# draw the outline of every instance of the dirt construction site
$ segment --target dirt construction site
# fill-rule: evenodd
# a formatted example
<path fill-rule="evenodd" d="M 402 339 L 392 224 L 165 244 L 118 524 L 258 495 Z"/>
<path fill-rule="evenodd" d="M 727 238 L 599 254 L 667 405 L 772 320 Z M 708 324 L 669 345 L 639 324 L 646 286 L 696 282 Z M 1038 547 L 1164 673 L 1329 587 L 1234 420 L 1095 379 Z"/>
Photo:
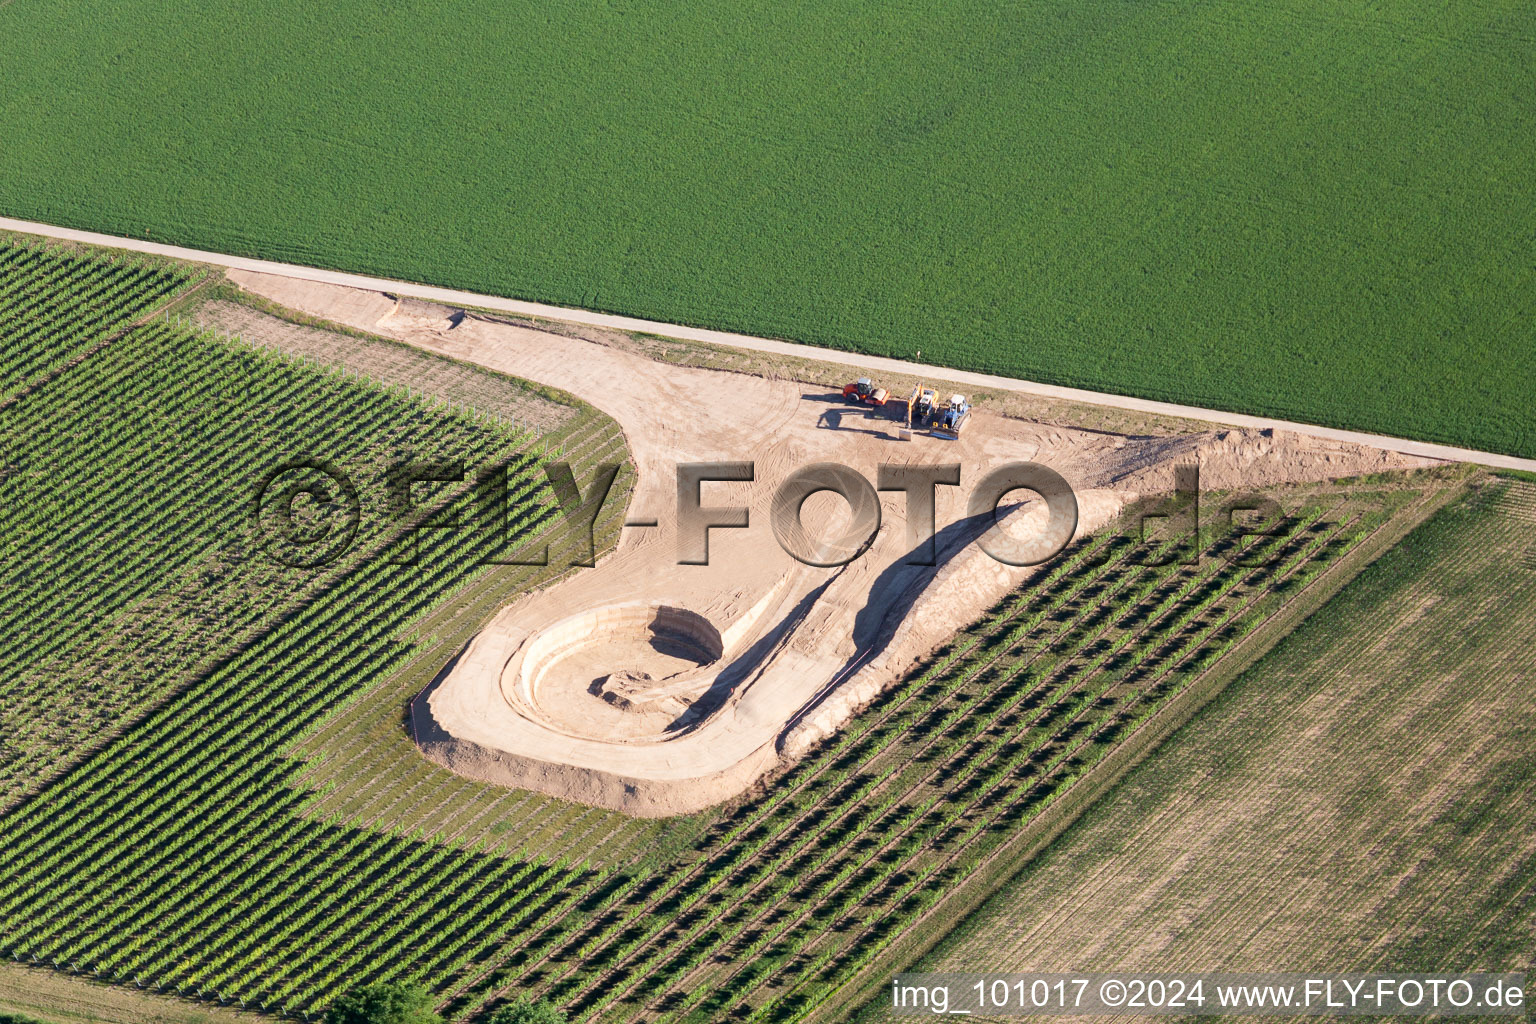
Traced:
<path fill-rule="evenodd" d="M 1109 432 L 975 410 L 957 440 L 921 430 L 905 435 L 905 390 L 881 409 L 850 404 L 839 390 L 756 374 L 659 362 L 623 335 L 543 329 L 371 291 L 235 270 L 228 277 L 248 292 L 299 312 L 570 392 L 612 416 L 623 428 L 637 478 L 620 540 L 597 564 L 504 607 L 411 706 L 412 732 L 423 755 L 460 774 L 646 816 L 686 813 L 729 799 L 828 736 L 925 656 L 1045 567 L 1012 566 L 991 557 L 977 542 L 993 518 L 967 516 L 971 490 L 989 471 L 1009 463 L 1036 462 L 1061 474 L 1076 496 L 1075 536 L 1102 528 L 1137 498 L 1173 493 L 1176 466 L 1198 465 L 1203 490 L 1235 491 L 1429 465 L 1427 459 L 1278 431 L 1207 429 L 1155 434 Z M 900 490 L 880 491 L 876 506 L 857 508 L 828 490 L 804 498 L 788 544 L 832 562 L 869 545 L 847 564 L 822 567 L 791 556 L 774 527 L 774 494 L 789 475 L 818 463 L 840 463 L 874 484 L 881 466 L 960 465 L 960 484 L 936 486 L 933 564 L 915 564 L 926 524 L 908 522 L 908 497 Z M 680 539 L 678 464 L 750 461 L 753 479 L 703 482 L 698 496 L 704 509 L 745 508 L 746 526 L 708 530 L 708 564 L 680 564 Z M 1039 540 L 1047 533 L 1047 505 L 1031 491 L 1014 490 L 999 505 L 997 530 L 1016 543 Z M 272 317 L 223 323 L 258 342 L 261 330 L 301 330 Z M 927 383 L 945 397 L 965 388 L 935 379 Z"/>

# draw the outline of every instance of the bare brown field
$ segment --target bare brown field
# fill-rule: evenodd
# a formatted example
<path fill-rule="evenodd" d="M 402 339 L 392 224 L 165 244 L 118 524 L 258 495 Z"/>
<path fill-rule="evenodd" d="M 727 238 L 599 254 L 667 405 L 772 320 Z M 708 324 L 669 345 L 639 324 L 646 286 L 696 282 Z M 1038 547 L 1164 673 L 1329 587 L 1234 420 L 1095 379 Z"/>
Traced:
<path fill-rule="evenodd" d="M 521 326 L 624 349 L 678 367 L 708 369 L 827 387 L 842 387 L 851 373 L 848 365 L 816 359 L 636 332 L 627 332 L 561 321 L 522 317 L 486 310 L 474 312 L 492 321 Z M 995 415 L 1025 419 L 1057 426 L 1136 436 L 1170 436 L 1208 429 L 1208 422 L 1104 405 L 1095 405 L 1014 391 L 972 388 L 969 395 L 973 405 Z M 904 394 L 917 385 L 933 385 L 936 378 L 880 372 L 880 380 L 895 394 Z"/>
<path fill-rule="evenodd" d="M 576 412 L 571 405 L 544 398 L 523 381 L 361 332 L 344 330 L 225 287 L 218 290 L 193 315 L 200 325 L 238 336 L 246 342 L 344 368 L 387 384 L 400 384 L 450 404 L 467 405 L 546 433 L 568 423 Z"/>
<path fill-rule="evenodd" d="M 1442 511 L 1372 567 L 1220 695 L 1206 710 L 1124 780 L 924 961 L 922 969 L 960 971 L 1445 970 L 1530 968 L 1536 948 L 1536 718 L 1530 651 L 1536 642 L 1536 572 L 1525 562 L 1536 543 L 1536 487 L 1499 482 Z M 887 1020 L 879 1006 L 870 1006 L 861 1020 Z"/>
<path fill-rule="evenodd" d="M 242 1011 L 149 992 L 143 992 L 82 977 L 68 975 L 50 969 L 0 961 L 0 1012 L 10 1012 L 56 1024 L 259 1024 L 272 1019 L 250 1011 Z"/>

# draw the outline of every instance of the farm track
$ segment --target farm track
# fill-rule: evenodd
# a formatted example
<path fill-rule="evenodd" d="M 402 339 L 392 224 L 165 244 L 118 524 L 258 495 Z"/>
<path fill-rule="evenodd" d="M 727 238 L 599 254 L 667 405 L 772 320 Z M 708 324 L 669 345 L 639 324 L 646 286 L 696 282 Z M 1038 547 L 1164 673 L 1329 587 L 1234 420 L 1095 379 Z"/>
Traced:
<path fill-rule="evenodd" d="M 479 308 L 536 318 L 681 339 L 765 353 L 839 363 L 868 370 L 955 382 L 963 385 L 1251 429 L 1278 429 L 1335 441 L 1366 445 L 1423 457 L 1536 472 L 1536 459 L 1296 422 L 1072 388 L 791 343 L 785 341 L 509 299 L 463 291 L 229 255 L 0 217 L 0 229 L 98 246 L 151 254 L 198 263 L 411 297 L 458 307 Z"/>

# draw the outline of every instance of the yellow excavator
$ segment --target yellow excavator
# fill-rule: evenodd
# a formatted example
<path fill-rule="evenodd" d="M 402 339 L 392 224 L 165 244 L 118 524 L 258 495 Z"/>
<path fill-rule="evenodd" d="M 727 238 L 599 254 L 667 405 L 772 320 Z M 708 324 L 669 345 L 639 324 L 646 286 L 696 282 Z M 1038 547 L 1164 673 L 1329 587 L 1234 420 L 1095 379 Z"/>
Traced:
<path fill-rule="evenodd" d="M 912 390 L 906 399 L 907 413 L 907 427 L 914 429 L 920 429 L 927 426 L 936 411 L 936 393 L 933 389 L 924 387 L 920 382 Z"/>

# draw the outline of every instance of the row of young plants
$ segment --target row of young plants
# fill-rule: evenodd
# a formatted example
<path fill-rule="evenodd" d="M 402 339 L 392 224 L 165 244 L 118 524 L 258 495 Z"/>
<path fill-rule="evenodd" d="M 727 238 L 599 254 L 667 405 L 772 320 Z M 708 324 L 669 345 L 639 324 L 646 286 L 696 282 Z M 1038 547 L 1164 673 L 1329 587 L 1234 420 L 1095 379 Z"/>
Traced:
<path fill-rule="evenodd" d="M 667 862 L 617 879 L 589 902 L 590 914 L 562 920 L 547 932 L 527 942 L 509 959 L 455 979 L 448 990 L 453 1011 L 461 1017 L 506 988 L 540 984 L 547 986 L 582 967 L 592 968 L 599 956 L 623 955 L 639 948 L 681 907 L 681 891 L 702 892 L 701 878 L 724 877 L 786 827 L 786 823 L 802 818 L 818 804 L 807 797 L 831 774 L 848 774 L 828 767 L 830 756 L 802 762 L 760 800 L 752 801 L 712 832 L 699 849 L 706 854 L 687 870 L 670 870 L 676 866 Z M 871 733 L 899 707 L 910 706 L 913 697 L 978 640 L 968 636 L 953 650 L 942 655 L 927 671 L 910 676 L 894 691 L 892 701 L 851 721 L 842 734 L 853 738 Z M 1046 584 L 1074 588 L 1082 582 L 1073 573 L 1110 539 L 1100 534 L 1066 555 L 1046 573 Z M 1006 604 L 1018 615 L 1031 602 L 1022 595 Z M 564 970 L 545 970 L 554 964 L 565 964 Z"/>
<path fill-rule="evenodd" d="M 814 830 L 805 830 L 793 848 L 779 852 L 774 863 L 762 863 L 746 878 L 737 877 L 723 892 L 723 903 L 740 909 L 725 916 L 726 930 L 712 922 L 712 930 L 726 956 L 743 968 L 812 915 L 823 921 L 835 919 L 847 901 L 857 903 L 905 867 L 931 837 L 967 805 L 945 793 L 932 782 L 951 770 L 958 743 L 950 736 L 959 712 L 951 706 L 933 709 L 920 724 L 918 732 L 926 737 L 915 752 L 908 742 L 901 758 L 880 758 L 890 745 L 881 745 L 833 798 L 830 806 L 854 808 L 833 824 L 818 820 Z M 709 954 L 695 938 L 695 944 L 637 986 L 640 992 L 658 992 L 681 987 Z M 757 924 L 752 942 L 740 950 L 732 949 L 729 940 Z M 957 685 L 969 682 L 982 667 L 978 661 L 955 673 Z M 798 908 L 776 925 L 762 926 L 786 902 Z M 714 986 L 695 986 L 681 1008 L 709 993 Z M 883 836 L 883 842 L 854 849 L 868 832 Z"/>
<path fill-rule="evenodd" d="M 19 390 L 67 364 L 92 347 L 182 293 L 197 277 L 181 268 L 140 258 L 106 259 L 59 248 L 0 240 L 0 401 L 12 396 Z"/>

